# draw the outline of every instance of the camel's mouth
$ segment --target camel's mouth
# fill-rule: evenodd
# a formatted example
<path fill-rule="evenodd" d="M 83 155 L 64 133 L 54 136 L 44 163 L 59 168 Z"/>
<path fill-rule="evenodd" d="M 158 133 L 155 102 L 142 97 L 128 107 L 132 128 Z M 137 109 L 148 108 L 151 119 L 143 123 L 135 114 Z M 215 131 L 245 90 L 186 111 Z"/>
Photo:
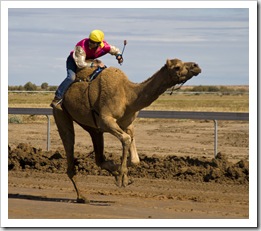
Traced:
<path fill-rule="evenodd" d="M 194 76 L 196 76 L 200 74 L 201 73 L 201 69 L 200 71 L 192 71 L 194 70 L 191 71 Z"/>
<path fill-rule="evenodd" d="M 194 76 L 196 76 L 200 74 L 201 72 L 201 68 L 197 65 L 199 64 L 193 63 L 189 63 L 188 68 L 187 67 L 188 72 L 192 74 Z"/>

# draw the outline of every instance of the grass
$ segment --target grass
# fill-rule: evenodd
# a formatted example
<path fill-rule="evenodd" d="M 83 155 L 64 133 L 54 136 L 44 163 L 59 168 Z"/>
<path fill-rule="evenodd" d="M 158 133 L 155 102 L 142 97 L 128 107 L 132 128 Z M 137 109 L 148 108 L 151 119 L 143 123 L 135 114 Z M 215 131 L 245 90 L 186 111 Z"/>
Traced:
<path fill-rule="evenodd" d="M 145 108 L 147 110 L 163 110 L 186 111 L 206 111 L 229 112 L 249 112 L 249 95 L 245 94 L 241 95 L 229 95 L 207 94 L 175 94 L 171 95 L 165 94 L 160 96 L 157 100 L 152 103 L 149 107 Z M 8 93 L 8 101 L 9 107 L 39 107 L 48 108 L 54 96 L 54 93 Z"/>
<path fill-rule="evenodd" d="M 193 94 L 189 95 L 185 94 L 179 94 L 175 95 L 162 95 L 146 109 L 151 110 L 164 110 L 187 111 L 205 111 L 228 112 L 249 112 L 249 97 L 247 94 L 243 95 L 228 95 L 206 94 L 201 94 L 197 95 Z"/>
<path fill-rule="evenodd" d="M 49 106 L 51 102 L 54 97 L 54 93 L 38 92 L 40 93 L 8 93 L 8 106 L 11 107 L 27 107 L 44 108 L 49 107 Z"/>

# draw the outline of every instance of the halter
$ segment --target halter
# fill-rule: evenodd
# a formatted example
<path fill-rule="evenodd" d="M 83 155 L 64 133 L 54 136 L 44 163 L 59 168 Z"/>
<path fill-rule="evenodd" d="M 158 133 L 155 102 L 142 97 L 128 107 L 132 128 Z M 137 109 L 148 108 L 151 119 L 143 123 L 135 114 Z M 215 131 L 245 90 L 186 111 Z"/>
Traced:
<path fill-rule="evenodd" d="M 180 89 L 186 82 L 186 81 L 189 79 L 185 80 L 178 84 L 173 85 L 171 89 L 170 95 L 172 95 L 174 91 L 176 91 Z M 172 78 L 172 76 L 167 66 L 167 64 L 165 64 L 166 69 L 167 68 L 169 76 Z M 181 82 L 179 81 L 180 77 L 178 75 L 178 81 Z M 175 86 L 177 85 L 179 85 L 176 89 Z"/>
<path fill-rule="evenodd" d="M 187 80 L 185 80 L 181 83 L 180 84 L 177 88 L 175 88 L 175 84 L 172 88 L 170 94 L 171 96 L 173 93 L 173 91 L 177 91 L 178 90 L 184 85 Z"/>

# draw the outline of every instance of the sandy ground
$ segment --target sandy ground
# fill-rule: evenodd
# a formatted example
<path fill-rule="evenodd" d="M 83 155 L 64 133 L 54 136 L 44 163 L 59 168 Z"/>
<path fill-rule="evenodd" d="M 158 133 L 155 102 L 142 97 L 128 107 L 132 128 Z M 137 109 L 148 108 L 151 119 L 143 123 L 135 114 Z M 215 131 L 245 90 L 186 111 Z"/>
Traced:
<path fill-rule="evenodd" d="M 125 188 L 119 188 L 115 185 L 114 178 L 103 170 L 99 170 L 92 161 L 92 145 L 88 134 L 83 131 L 80 127 L 76 126 L 76 140 L 75 150 L 77 159 L 78 177 L 79 184 L 84 194 L 90 200 L 90 204 L 79 204 L 75 202 L 76 194 L 70 181 L 66 174 L 66 163 L 61 141 L 58 135 L 55 124 L 51 123 L 51 150 L 46 153 L 46 123 L 16 124 L 8 124 L 9 162 L 8 189 L 9 196 L 8 203 L 8 219 L 103 219 L 107 218 L 124 219 L 158 219 L 163 218 L 174 219 L 219 219 L 249 219 L 249 186 L 248 181 L 249 133 L 248 122 L 234 121 L 218 121 L 218 143 L 219 159 L 214 161 L 214 125 L 212 121 L 173 120 L 137 119 L 135 125 L 137 150 L 141 158 L 140 166 L 130 169 L 130 174 L 133 178 L 134 183 Z M 110 135 L 105 134 L 105 146 L 106 156 L 119 160 L 121 152 L 120 142 Z"/>

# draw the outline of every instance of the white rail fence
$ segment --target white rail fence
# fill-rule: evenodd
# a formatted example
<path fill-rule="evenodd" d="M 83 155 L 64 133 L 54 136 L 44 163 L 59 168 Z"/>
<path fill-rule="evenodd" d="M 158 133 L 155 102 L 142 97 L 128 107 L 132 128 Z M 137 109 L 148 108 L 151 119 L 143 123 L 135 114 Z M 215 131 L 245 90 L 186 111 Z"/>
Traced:
<path fill-rule="evenodd" d="M 143 118 L 150 118 L 173 119 L 187 119 L 196 120 L 194 119 L 203 120 L 213 120 L 214 124 L 214 157 L 216 157 L 218 150 L 218 120 L 249 121 L 249 113 L 222 112 L 206 112 L 184 111 L 155 111 L 143 110 L 139 112 L 138 117 Z M 50 149 L 50 116 L 54 114 L 51 108 L 8 108 L 8 114 L 33 115 L 47 115 L 47 151 L 51 150 Z"/>

